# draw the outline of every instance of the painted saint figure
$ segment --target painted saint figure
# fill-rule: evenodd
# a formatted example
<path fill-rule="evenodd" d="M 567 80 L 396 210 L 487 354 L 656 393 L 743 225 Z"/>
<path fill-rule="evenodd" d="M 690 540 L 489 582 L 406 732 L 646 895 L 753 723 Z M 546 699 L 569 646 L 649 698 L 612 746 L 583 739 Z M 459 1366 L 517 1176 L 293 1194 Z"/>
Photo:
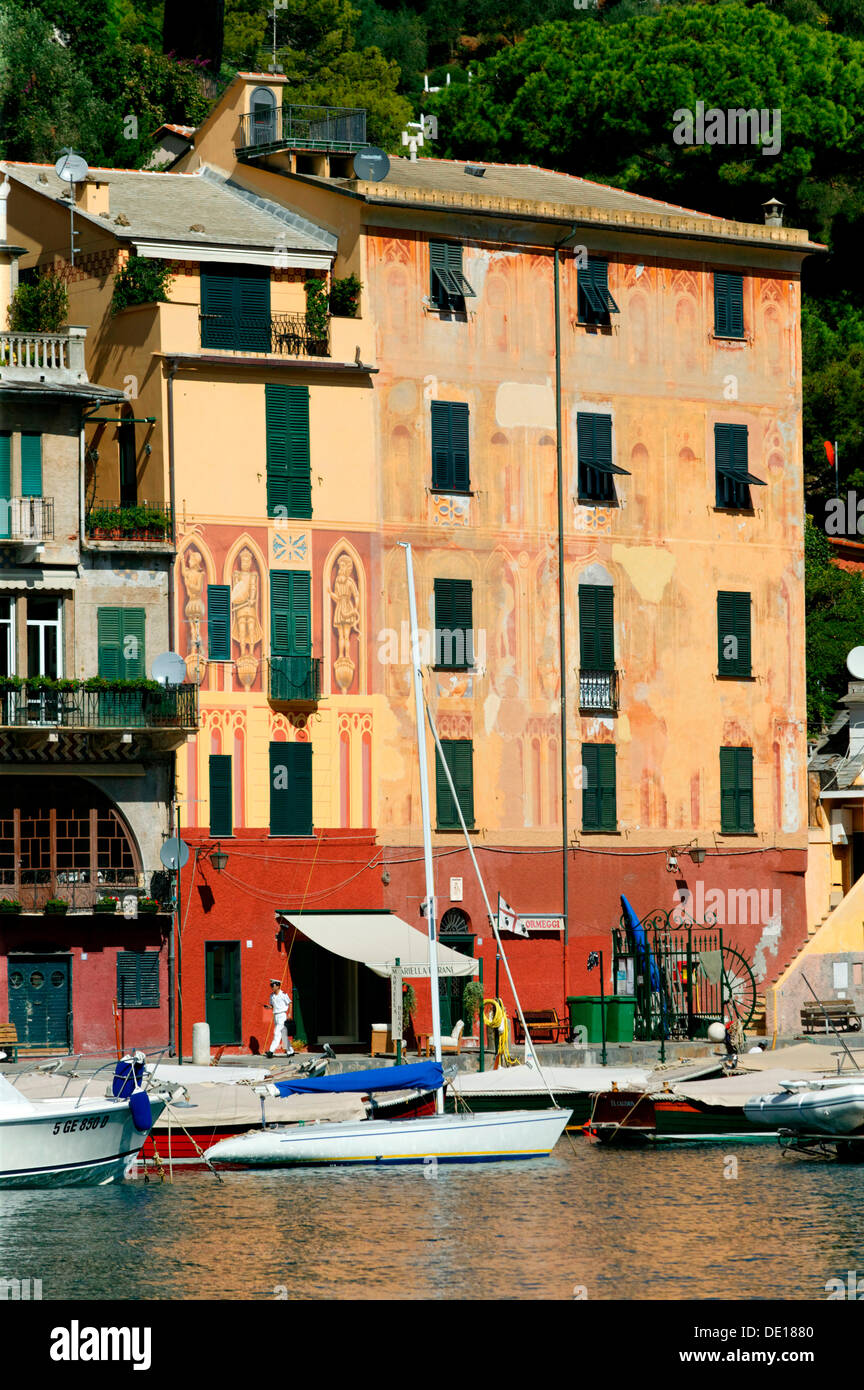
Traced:
<path fill-rule="evenodd" d="M 351 633 L 355 630 L 359 633 L 360 628 L 359 591 L 351 572 L 353 567 L 351 557 L 343 553 L 338 559 L 338 573 L 329 596 L 334 600 L 333 625 L 339 636 L 339 649 L 337 660 L 350 662 L 350 645 Z"/>
<path fill-rule="evenodd" d="M 182 572 L 187 598 L 185 617 L 191 622 L 205 617 L 204 588 L 206 577 L 201 554 L 197 549 L 191 547 L 187 550 Z"/>
<path fill-rule="evenodd" d="M 240 657 L 253 658 L 254 648 L 262 639 L 263 633 L 258 617 L 259 587 L 259 574 L 253 567 L 253 559 L 250 551 L 244 547 L 239 556 L 239 568 L 233 571 L 231 591 L 232 638 L 240 647 Z"/>

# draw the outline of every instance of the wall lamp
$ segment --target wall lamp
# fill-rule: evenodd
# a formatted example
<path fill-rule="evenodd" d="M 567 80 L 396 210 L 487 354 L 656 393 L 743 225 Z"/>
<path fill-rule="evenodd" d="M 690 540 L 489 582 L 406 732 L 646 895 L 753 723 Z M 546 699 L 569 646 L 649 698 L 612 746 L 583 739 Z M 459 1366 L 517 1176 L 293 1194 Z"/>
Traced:
<path fill-rule="evenodd" d="M 221 873 L 226 867 L 229 857 L 228 853 L 221 850 L 221 842 L 217 841 L 214 847 L 209 851 L 205 857 L 209 858 L 215 870 Z"/>

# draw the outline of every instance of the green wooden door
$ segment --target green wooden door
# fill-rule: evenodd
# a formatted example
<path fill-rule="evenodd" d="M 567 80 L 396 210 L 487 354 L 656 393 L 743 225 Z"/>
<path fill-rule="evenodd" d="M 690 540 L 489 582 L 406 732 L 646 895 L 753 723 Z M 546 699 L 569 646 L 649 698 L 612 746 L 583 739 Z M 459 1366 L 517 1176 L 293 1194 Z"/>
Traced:
<path fill-rule="evenodd" d="M 206 942 L 205 947 L 205 1002 L 206 1020 L 209 1025 L 211 1045 L 235 1045 L 241 1042 L 240 942 Z"/>
<path fill-rule="evenodd" d="M 463 998 L 466 985 L 473 976 L 439 976 L 439 997 L 442 1038 L 451 1035 L 458 1021 L 463 1018 Z M 471 957 L 474 957 L 474 933 L 456 933 L 447 930 L 447 923 L 443 919 L 439 931 L 439 944 Z"/>
<path fill-rule="evenodd" d="M 9 994 L 9 1019 L 16 1027 L 20 1044 L 25 1047 L 66 1049 L 72 1047 L 71 978 L 71 959 L 65 956 L 23 956 L 9 958 L 8 988 Z"/>

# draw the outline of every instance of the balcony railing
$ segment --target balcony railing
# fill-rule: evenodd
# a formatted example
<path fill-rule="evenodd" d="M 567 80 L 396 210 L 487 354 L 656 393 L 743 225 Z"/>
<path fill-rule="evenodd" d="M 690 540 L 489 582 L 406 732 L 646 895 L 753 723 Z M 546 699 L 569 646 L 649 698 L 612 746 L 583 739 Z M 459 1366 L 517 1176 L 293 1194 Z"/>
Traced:
<path fill-rule="evenodd" d="M 88 512 L 86 523 L 87 536 L 92 539 L 114 541 L 172 543 L 174 534 L 173 514 L 169 503 L 126 503 L 95 501 Z"/>
<path fill-rule="evenodd" d="M 54 538 L 54 508 L 53 499 L 32 496 L 22 498 L 0 499 L 0 543 L 40 543 Z"/>
<path fill-rule="evenodd" d="M 197 686 L 189 684 L 157 690 L 47 690 L 37 687 L 28 687 L 25 682 L 20 688 L 0 690 L 0 727 L 14 728 L 145 729 L 173 728 L 178 729 L 193 729 L 197 727 Z"/>
<path fill-rule="evenodd" d="M 366 145 L 366 111 L 362 109 L 287 105 L 241 115 L 236 148 L 242 150 L 276 147 L 325 152 L 354 153 Z"/>
<path fill-rule="evenodd" d="M 82 327 L 70 327 L 59 333 L 0 332 L 0 376 L 5 380 L 38 380 L 43 378 L 50 381 L 73 382 L 87 381 L 84 356 L 84 344 L 86 329 Z"/>
<path fill-rule="evenodd" d="M 321 659 L 309 656 L 275 656 L 269 660 L 268 694 L 272 701 L 282 703 L 315 703 L 321 696 Z"/>
<path fill-rule="evenodd" d="M 107 866 L 98 868 L 81 868 L 61 870 L 46 867 L 37 869 L 21 867 L 0 869 L 0 896 L 20 902 L 23 914 L 41 913 L 49 899 L 59 899 L 67 902 L 69 911 L 91 911 L 98 899 L 105 897 L 115 897 L 119 900 L 115 915 L 119 920 L 124 917 L 123 904 L 125 899 L 158 894 L 162 912 L 170 911 L 165 900 L 169 896 L 163 871 L 144 872 L 131 869 L 125 870 Z M 55 914 L 51 918 L 52 929 L 58 931 L 61 919 Z M 10 916 L 3 916 L 0 921 L 10 922 Z M 141 912 L 138 920 L 147 920 Z"/>
<path fill-rule="evenodd" d="M 579 701 L 581 710 L 599 713 L 617 713 L 619 701 L 618 688 L 618 671 L 602 671 L 579 669 Z"/>
<path fill-rule="evenodd" d="M 240 317 L 210 313 L 200 314 L 201 328 L 201 345 L 206 348 L 274 354 L 284 356 L 330 356 L 329 322 L 324 334 L 310 327 L 308 316 L 302 313 L 281 313 L 259 317 Z"/>

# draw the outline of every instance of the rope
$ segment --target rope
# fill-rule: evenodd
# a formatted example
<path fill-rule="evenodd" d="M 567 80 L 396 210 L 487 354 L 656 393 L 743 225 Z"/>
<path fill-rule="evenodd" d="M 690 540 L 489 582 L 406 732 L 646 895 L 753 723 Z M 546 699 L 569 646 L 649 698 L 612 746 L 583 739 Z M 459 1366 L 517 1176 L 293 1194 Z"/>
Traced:
<path fill-rule="evenodd" d="M 496 1031 L 498 1035 L 494 1068 L 515 1066 L 520 1064 L 518 1059 L 513 1057 L 509 1049 L 509 1022 L 500 997 L 493 999 L 483 999 L 483 1018 L 485 1024 Z"/>

